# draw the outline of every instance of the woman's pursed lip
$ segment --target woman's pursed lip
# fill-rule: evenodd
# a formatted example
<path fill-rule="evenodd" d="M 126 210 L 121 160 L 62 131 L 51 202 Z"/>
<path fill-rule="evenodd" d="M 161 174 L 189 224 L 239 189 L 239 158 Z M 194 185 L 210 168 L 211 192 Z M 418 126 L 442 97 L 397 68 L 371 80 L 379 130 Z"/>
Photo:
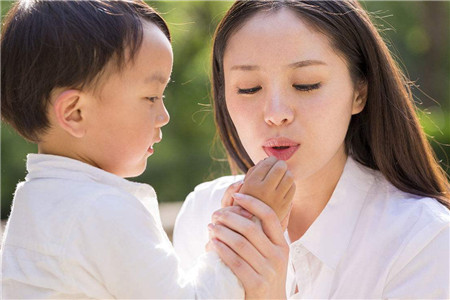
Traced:
<path fill-rule="evenodd" d="M 297 145 L 293 146 L 283 146 L 286 148 L 268 147 L 263 147 L 263 149 L 268 156 L 275 156 L 277 159 L 286 161 L 290 159 L 297 151 L 299 149 L 300 145 Z"/>
<path fill-rule="evenodd" d="M 298 146 L 301 144 L 290 139 L 283 137 L 277 137 L 275 138 L 271 138 L 265 141 L 263 145 L 263 147 L 275 147 Z"/>

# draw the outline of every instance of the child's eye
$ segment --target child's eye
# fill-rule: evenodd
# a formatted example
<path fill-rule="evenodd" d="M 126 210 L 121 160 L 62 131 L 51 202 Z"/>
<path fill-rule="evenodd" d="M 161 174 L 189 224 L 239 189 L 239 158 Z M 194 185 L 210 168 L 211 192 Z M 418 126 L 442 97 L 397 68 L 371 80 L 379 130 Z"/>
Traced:
<path fill-rule="evenodd" d="M 238 94 L 254 94 L 263 88 L 260 86 L 255 87 L 246 89 L 240 89 L 239 87 L 238 91 Z"/>
<path fill-rule="evenodd" d="M 149 97 L 145 97 L 145 99 L 146 99 L 153 103 L 160 99 L 164 99 L 165 98 L 164 94 L 162 97 L 155 96 Z"/>
<path fill-rule="evenodd" d="M 320 81 L 319 83 L 311 84 L 305 85 L 307 84 L 293 84 L 293 87 L 297 90 L 307 92 L 314 90 L 319 89 L 321 85 Z"/>

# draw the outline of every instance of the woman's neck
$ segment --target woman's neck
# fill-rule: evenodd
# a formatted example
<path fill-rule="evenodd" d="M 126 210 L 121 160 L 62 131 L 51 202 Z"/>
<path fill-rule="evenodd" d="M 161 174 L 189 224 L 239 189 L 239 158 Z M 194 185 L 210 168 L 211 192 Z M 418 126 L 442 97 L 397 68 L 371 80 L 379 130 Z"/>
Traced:
<path fill-rule="evenodd" d="M 309 177 L 303 180 L 296 181 L 296 193 L 293 201 L 293 205 L 289 220 L 288 229 L 289 236 L 291 241 L 294 241 L 300 238 L 309 228 L 326 206 L 332 195 L 342 174 L 346 161 L 347 155 L 343 153 L 341 154 L 337 153 L 324 167 Z"/>

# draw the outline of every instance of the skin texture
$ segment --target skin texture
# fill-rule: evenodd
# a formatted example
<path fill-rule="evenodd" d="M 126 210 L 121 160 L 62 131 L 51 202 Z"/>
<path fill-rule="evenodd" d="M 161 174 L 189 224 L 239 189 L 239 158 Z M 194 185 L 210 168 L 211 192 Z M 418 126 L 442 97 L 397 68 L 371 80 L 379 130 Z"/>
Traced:
<path fill-rule="evenodd" d="M 224 56 L 225 94 L 227 108 L 243 145 L 252 160 L 256 162 L 268 157 L 263 147 L 268 140 L 274 138 L 286 138 L 299 145 L 298 150 L 285 162 L 296 188 L 287 228 L 291 240 L 294 241 L 301 237 L 321 212 L 330 198 L 342 172 L 347 158 L 344 142 L 351 117 L 363 110 L 366 99 L 366 85 L 352 80 L 345 60 L 334 50 L 326 36 L 311 27 L 292 11 L 285 8 L 275 12 L 260 12 L 251 17 L 229 38 Z M 262 213 L 250 205 L 251 199 L 255 200 L 254 206 L 260 205 L 259 209 L 264 211 L 266 205 L 247 195 L 245 206 L 242 199 L 237 203 L 262 220 L 262 227 L 267 236 L 267 240 L 256 233 L 257 223 L 243 216 L 237 208 L 229 207 L 222 208 L 217 215 L 213 215 L 213 223 L 220 221 L 219 225 L 210 225 L 211 238 L 223 242 L 215 242 L 215 248 L 227 264 L 233 265 L 245 288 L 247 298 L 285 298 L 285 280 L 287 257 L 283 255 L 283 228 L 273 220 L 276 214 L 282 219 L 283 206 L 275 207 L 278 213 Z M 271 206 L 283 197 L 274 192 L 257 192 L 266 185 L 250 180 L 251 184 L 245 192 L 256 197 L 260 197 Z M 229 190 L 237 189 L 240 185 L 234 185 Z M 257 170 L 251 170 L 250 177 Z M 267 267 L 261 268 L 261 263 Z"/>
<path fill-rule="evenodd" d="M 49 117 L 53 127 L 44 138 L 44 142 L 39 145 L 39 153 L 55 154 L 74 158 L 122 177 L 132 177 L 140 175 L 146 168 L 147 158 L 153 153 L 152 146 L 162 139 L 161 127 L 167 124 L 169 120 L 169 116 L 162 99 L 164 90 L 169 80 L 172 68 L 173 56 L 170 43 L 158 27 L 148 22 L 144 22 L 143 42 L 133 61 L 128 61 L 124 69 L 119 72 L 115 67 L 113 62 L 106 66 L 105 72 L 100 87 L 96 87 L 99 91 L 88 91 L 59 89 L 54 92 L 55 99 L 49 110 Z"/>

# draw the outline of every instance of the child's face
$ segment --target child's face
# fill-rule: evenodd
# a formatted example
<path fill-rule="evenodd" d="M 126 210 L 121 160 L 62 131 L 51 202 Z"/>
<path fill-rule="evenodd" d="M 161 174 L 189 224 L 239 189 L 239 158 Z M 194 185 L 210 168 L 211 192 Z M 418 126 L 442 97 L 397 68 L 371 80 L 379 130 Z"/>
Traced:
<path fill-rule="evenodd" d="M 224 56 L 225 94 L 227 107 L 240 139 L 250 157 L 255 163 L 270 155 L 286 160 L 296 179 L 304 179 L 346 161 L 344 141 L 352 114 L 360 112 L 363 107 L 356 102 L 357 94 L 346 63 L 332 48 L 327 37 L 308 26 L 294 13 L 286 8 L 272 14 L 259 13 L 249 19 L 228 41 Z"/>
<path fill-rule="evenodd" d="M 157 26 L 144 21 L 143 42 L 135 57 L 134 63 L 130 62 L 123 71 L 106 74 L 104 82 L 98 99 L 92 99 L 93 106 L 84 114 L 90 114 L 84 116 L 88 123 L 86 134 L 85 152 L 90 154 L 84 158 L 87 162 L 104 170 L 123 177 L 132 177 L 140 175 L 145 169 L 147 158 L 154 152 L 153 145 L 160 142 L 162 137 L 161 127 L 169 123 L 169 116 L 163 102 L 163 93 L 169 80 L 172 68 L 173 56 L 170 42 Z"/>

